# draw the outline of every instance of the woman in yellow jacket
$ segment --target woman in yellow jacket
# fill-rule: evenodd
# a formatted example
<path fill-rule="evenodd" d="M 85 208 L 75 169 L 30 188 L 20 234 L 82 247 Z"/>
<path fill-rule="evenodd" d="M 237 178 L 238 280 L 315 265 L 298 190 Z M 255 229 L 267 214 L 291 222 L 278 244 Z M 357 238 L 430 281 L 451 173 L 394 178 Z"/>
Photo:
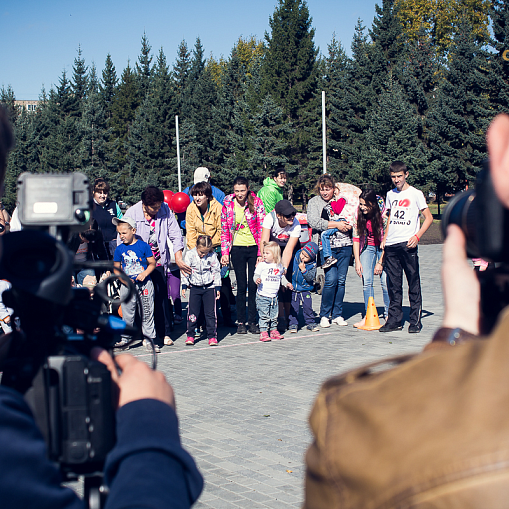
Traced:
<path fill-rule="evenodd" d="M 188 249 L 193 249 L 196 245 L 197 238 L 201 235 L 206 235 L 210 237 L 212 241 L 212 245 L 219 259 L 221 258 L 221 216 L 222 206 L 212 195 L 212 190 L 211 185 L 207 182 L 199 182 L 192 187 L 190 193 L 193 198 L 193 202 L 188 207 L 186 213 L 186 240 Z M 230 278 L 228 276 L 222 279 L 222 284 L 220 298 L 221 308 L 224 325 L 230 327 L 236 327 L 235 323 L 232 321 L 230 308 L 229 297 L 232 291 Z"/>

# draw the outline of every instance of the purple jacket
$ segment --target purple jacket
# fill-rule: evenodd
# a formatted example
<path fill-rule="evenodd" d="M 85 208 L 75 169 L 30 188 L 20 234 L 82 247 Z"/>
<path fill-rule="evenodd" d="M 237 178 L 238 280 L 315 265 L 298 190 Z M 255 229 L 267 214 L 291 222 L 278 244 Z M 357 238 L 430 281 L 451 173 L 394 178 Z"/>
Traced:
<path fill-rule="evenodd" d="M 170 251 L 167 245 L 167 238 L 169 238 L 173 245 L 173 249 L 175 253 L 183 249 L 184 245 L 182 239 L 181 232 L 174 214 L 170 210 L 167 204 L 163 202 L 160 209 L 155 217 L 155 227 L 159 249 L 161 254 L 161 264 L 168 270 L 170 265 Z M 150 224 L 145 218 L 141 201 L 140 201 L 128 209 L 124 216 L 133 218 L 136 223 L 136 235 L 144 241 L 148 243 L 150 231 Z M 117 246 L 121 243 L 117 235 Z"/>

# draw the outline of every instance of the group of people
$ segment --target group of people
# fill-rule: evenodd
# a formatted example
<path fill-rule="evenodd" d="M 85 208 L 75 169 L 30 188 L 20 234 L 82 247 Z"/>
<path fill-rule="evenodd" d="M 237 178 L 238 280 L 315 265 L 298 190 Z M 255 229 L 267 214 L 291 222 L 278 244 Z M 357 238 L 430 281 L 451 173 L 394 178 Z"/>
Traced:
<path fill-rule="evenodd" d="M 374 293 L 374 281 L 380 279 L 384 303 L 382 332 L 402 330 L 402 272 L 408 279 L 410 305 L 409 332 L 416 333 L 421 331 L 421 296 L 417 244 L 433 220 L 424 196 L 407 182 L 409 171 L 402 161 L 394 161 L 389 170 L 395 188 L 388 193 L 385 200 L 372 189 L 361 190 L 349 184 L 336 183 L 332 175 L 324 174 L 319 178 L 307 208 L 307 222 L 313 233 L 312 240 L 303 240 L 303 228 L 297 218 L 297 210 L 281 194 L 287 178 L 284 169 L 279 168 L 266 180 L 258 195 L 252 191 L 247 178 L 240 176 L 233 181 L 233 193 L 226 195 L 210 184 L 210 171 L 202 166 L 195 171 L 194 184 L 187 189 L 192 200 L 185 214 L 185 239 L 181 234 L 177 219 L 164 201 L 164 193 L 151 185 L 142 193 L 141 200 L 122 216 L 116 204 L 107 198 L 109 189 L 104 181 L 96 181 L 94 192 L 96 207 L 94 217 L 103 233 L 107 253 L 136 283 L 142 304 L 143 332 L 146 346 L 160 351 L 161 344 L 172 345 L 171 333 L 173 323 L 183 321 L 181 298 L 189 291 L 186 344 L 193 346 L 201 328 L 207 333 L 209 346 L 217 345 L 218 311 L 220 307 L 224 327 L 236 327 L 238 334 L 256 333 L 261 341 L 282 339 L 285 331 L 298 332 L 301 308 L 306 328 L 312 332 L 335 325 L 348 325 L 342 313 L 349 262 L 354 259 L 356 273 L 362 278 L 365 309 Z M 317 325 L 312 305 L 311 293 L 315 287 L 316 270 L 320 265 L 324 270 L 325 280 Z M 135 316 L 136 304 L 133 300 L 122 305 L 123 316 L 130 326 Z M 236 272 L 237 296 L 233 296 L 229 273 L 231 267 Z M 232 319 L 231 302 L 236 304 L 237 323 Z M 126 337 L 117 346 L 124 349 L 130 340 Z M 354 327 L 364 327 L 365 317 Z"/>

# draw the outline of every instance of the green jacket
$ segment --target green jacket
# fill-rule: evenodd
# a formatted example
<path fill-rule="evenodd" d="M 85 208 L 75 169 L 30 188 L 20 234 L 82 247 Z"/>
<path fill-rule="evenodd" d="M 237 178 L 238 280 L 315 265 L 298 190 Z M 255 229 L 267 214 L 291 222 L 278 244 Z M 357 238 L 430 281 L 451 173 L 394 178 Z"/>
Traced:
<path fill-rule="evenodd" d="M 281 188 L 277 184 L 273 178 L 268 177 L 263 181 L 263 186 L 256 195 L 262 200 L 265 210 L 267 214 L 274 210 L 276 203 L 284 199 L 283 193 Z"/>

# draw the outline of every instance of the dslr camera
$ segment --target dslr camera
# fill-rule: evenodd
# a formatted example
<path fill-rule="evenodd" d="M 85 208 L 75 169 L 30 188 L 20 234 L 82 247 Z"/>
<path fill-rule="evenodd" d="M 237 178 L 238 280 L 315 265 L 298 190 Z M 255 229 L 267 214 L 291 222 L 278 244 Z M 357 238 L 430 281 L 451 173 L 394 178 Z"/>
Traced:
<path fill-rule="evenodd" d="M 1 383 L 17 390 L 23 394 L 46 441 L 49 459 L 59 464 L 64 480 L 69 481 L 84 477 L 85 499 L 90 507 L 99 508 L 104 501 L 106 490 L 102 483 L 104 459 L 115 443 L 115 418 L 111 376 L 105 365 L 90 358 L 90 350 L 96 345 L 111 351 L 122 333 L 136 335 L 138 330 L 128 328 L 121 319 L 106 313 L 112 301 L 108 287 L 121 277 L 131 291 L 127 298 L 132 295 L 133 285 L 126 275 L 112 275 L 94 288 L 92 296 L 88 288 L 71 288 L 71 281 L 74 270 L 84 267 L 113 272 L 112 262 L 85 262 L 79 265 L 73 264 L 74 254 L 64 245 L 70 234 L 85 230 L 90 220 L 93 205 L 88 178 L 83 173 L 63 174 L 23 174 L 18 179 L 18 211 L 23 230 L 2 236 L 3 251 L 0 267 L 0 278 L 8 280 L 13 287 L 3 294 L 5 304 L 12 308 L 20 326 L 13 331 L 7 358 L 0 367 L 3 371 Z"/>
<path fill-rule="evenodd" d="M 477 273 L 480 284 L 481 294 L 481 320 L 480 329 L 482 334 L 489 334 L 495 325 L 500 312 L 509 304 L 509 210 L 504 207 L 496 195 L 489 170 L 489 161 L 484 161 L 482 169 L 478 172 L 476 181 L 475 190 L 468 190 L 457 194 L 451 199 L 442 216 L 442 232 L 445 239 L 448 224 L 456 224 L 461 228 L 466 238 L 467 256 L 471 258 L 481 258 L 492 263 L 493 267 Z"/>

